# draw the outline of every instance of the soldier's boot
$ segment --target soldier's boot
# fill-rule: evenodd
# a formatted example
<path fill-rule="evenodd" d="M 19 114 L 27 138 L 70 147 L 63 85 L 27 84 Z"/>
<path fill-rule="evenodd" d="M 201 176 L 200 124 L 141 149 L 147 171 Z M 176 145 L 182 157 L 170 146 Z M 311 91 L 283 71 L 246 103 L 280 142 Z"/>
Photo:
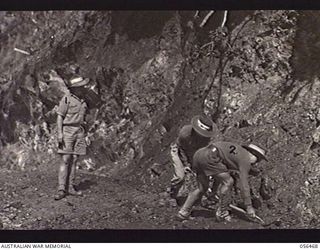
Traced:
<path fill-rule="evenodd" d="M 183 205 L 178 213 L 177 217 L 182 220 L 191 219 L 193 219 L 190 217 L 193 206 L 197 203 L 197 201 L 201 200 L 202 197 L 204 192 L 201 188 L 198 188 L 188 194 L 188 196 Z"/>
<path fill-rule="evenodd" d="M 69 185 L 68 194 L 74 196 L 81 196 L 84 194 L 80 191 L 77 191 L 74 187 L 74 185 Z"/>
<path fill-rule="evenodd" d="M 180 210 L 176 216 L 176 218 L 180 221 L 188 220 L 190 219 L 194 219 L 191 216 L 191 210 L 186 210 L 182 208 L 181 210 L 180 208 Z"/>
<path fill-rule="evenodd" d="M 227 221 L 227 222 L 231 222 L 232 219 L 228 210 L 224 210 L 219 207 L 218 208 L 215 215 L 216 215 L 216 218 L 218 222 Z"/>
<path fill-rule="evenodd" d="M 54 197 L 55 200 L 60 200 L 64 198 L 65 196 L 66 198 L 66 191 L 61 189 L 59 190 L 58 190 Z"/>

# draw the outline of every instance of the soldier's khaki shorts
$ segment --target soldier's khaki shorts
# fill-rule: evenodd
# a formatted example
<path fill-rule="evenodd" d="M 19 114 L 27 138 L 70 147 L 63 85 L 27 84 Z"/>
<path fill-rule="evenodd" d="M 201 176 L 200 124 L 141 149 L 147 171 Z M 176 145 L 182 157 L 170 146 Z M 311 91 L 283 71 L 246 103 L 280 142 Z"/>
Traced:
<path fill-rule="evenodd" d="M 86 147 L 87 147 L 85 139 L 85 132 L 83 127 L 79 126 L 73 126 L 63 125 L 63 142 L 62 148 L 58 148 L 58 153 L 61 154 L 67 154 L 82 155 L 86 155 Z"/>

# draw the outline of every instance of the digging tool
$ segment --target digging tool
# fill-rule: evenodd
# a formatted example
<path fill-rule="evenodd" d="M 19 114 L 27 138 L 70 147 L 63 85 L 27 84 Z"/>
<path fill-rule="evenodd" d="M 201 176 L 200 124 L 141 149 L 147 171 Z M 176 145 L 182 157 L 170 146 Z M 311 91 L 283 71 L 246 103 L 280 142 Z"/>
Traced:
<path fill-rule="evenodd" d="M 231 204 L 228 206 L 232 209 L 237 211 L 246 216 L 246 218 L 253 222 L 254 222 L 258 223 L 264 227 L 266 227 L 270 226 L 274 224 L 277 226 L 280 226 L 281 222 L 282 221 L 278 218 L 268 223 L 266 223 L 263 219 L 256 215 L 254 216 L 256 217 L 252 218 L 248 216 L 246 211 L 243 209 L 232 204 Z"/>
<path fill-rule="evenodd" d="M 256 222 L 263 225 L 264 224 L 265 224 L 264 220 L 258 216 L 256 214 L 255 217 L 251 218 L 252 217 L 248 216 L 247 212 L 243 209 L 232 204 L 229 205 L 230 208 L 239 212 L 246 216 L 246 218 L 247 218 L 251 221 Z"/>
<path fill-rule="evenodd" d="M 24 50 L 18 49 L 19 48 L 14 48 L 14 51 L 19 52 L 26 55 L 30 55 L 30 53 Z"/>

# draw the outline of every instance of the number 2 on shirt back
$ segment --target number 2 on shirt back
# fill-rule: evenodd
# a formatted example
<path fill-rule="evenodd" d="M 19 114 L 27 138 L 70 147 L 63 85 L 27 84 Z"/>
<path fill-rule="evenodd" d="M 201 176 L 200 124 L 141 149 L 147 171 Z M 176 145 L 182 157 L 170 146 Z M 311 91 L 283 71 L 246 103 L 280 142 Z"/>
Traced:
<path fill-rule="evenodd" d="M 232 145 L 228 148 L 230 149 L 229 153 L 231 154 L 235 154 L 233 155 L 237 154 L 236 150 L 236 146 Z"/>

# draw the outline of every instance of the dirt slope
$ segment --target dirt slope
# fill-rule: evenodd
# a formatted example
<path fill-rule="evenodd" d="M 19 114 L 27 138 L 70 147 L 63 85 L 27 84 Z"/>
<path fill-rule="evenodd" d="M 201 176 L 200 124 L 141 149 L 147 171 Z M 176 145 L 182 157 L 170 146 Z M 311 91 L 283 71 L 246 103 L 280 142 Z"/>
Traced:
<path fill-rule="evenodd" d="M 1 211 L 5 228 L 53 228 L 220 228 L 257 228 L 258 225 L 244 222 L 225 225 L 206 219 L 213 213 L 201 212 L 195 220 L 183 224 L 172 221 L 177 208 L 171 207 L 164 196 L 172 173 L 168 160 L 168 149 L 180 127 L 189 122 L 194 113 L 205 112 L 217 123 L 223 138 L 242 142 L 252 140 L 268 148 L 269 162 L 261 164 L 261 175 L 251 180 L 258 203 L 257 210 L 264 218 L 282 217 L 281 228 L 319 228 L 319 161 L 320 129 L 319 96 L 320 85 L 317 63 L 317 29 L 319 20 L 314 12 L 285 11 L 229 11 L 227 25 L 221 29 L 223 12 L 216 12 L 203 27 L 199 27 L 207 12 L 203 10 L 197 18 L 194 12 L 173 11 L 169 12 L 50 11 L 46 12 L 0 12 L 1 34 L 0 119 L 1 177 L 4 184 L 0 195 L 6 203 Z M 53 202 L 52 198 L 56 185 L 57 170 L 55 108 L 66 87 L 62 79 L 69 79 L 74 72 L 93 79 L 95 92 L 88 93 L 90 111 L 89 124 L 92 143 L 87 157 L 81 160 L 79 167 L 84 171 L 101 175 L 97 177 L 83 173 L 81 178 L 86 197 L 78 198 L 70 197 L 67 201 Z M 273 187 L 272 199 L 262 199 L 259 189 L 263 176 L 268 176 Z M 48 74 L 55 77 L 49 81 Z M 189 178 L 190 187 L 194 180 Z"/>

